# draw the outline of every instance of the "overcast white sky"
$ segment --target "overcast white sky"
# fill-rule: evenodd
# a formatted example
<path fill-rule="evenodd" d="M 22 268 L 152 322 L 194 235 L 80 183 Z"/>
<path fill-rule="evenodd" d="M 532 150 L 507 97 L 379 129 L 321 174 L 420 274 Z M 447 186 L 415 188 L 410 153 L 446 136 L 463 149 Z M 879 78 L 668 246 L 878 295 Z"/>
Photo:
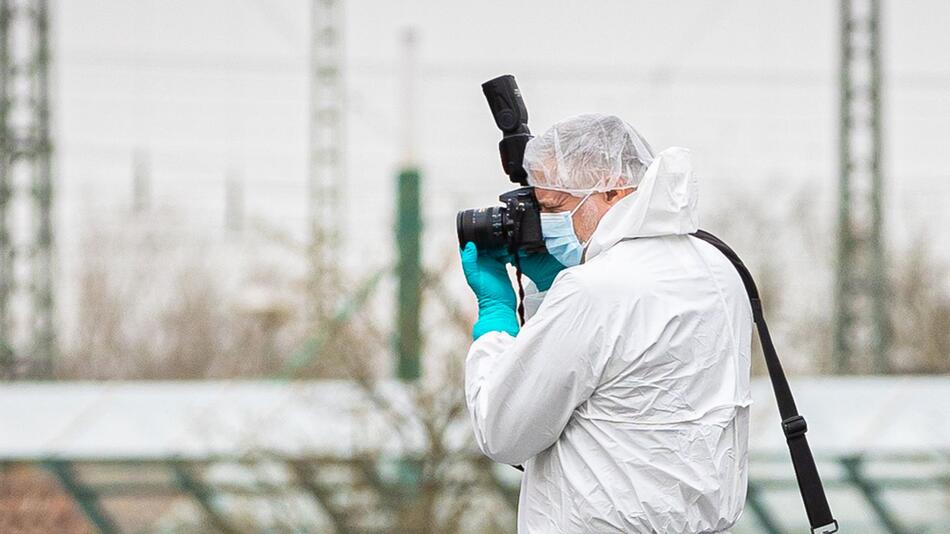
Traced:
<path fill-rule="evenodd" d="M 454 214 L 458 209 L 489 204 L 509 186 L 498 165 L 495 129 L 478 86 L 484 80 L 509 71 L 517 76 L 527 100 L 533 129 L 539 133 L 558 118 L 589 111 L 617 113 L 636 126 L 657 150 L 676 144 L 694 149 L 706 212 L 726 209 L 737 190 L 780 212 L 786 194 L 805 192 L 822 209 L 822 225 L 829 230 L 834 219 L 837 118 L 837 2 L 733 1 L 477 1 L 345 1 L 348 158 L 346 263 L 383 265 L 390 256 L 394 172 L 399 162 L 401 111 L 399 104 L 400 31 L 411 25 L 419 34 L 418 150 L 425 177 L 427 257 L 441 258 L 454 242 Z M 309 1 L 202 0 L 71 0 L 55 2 L 55 101 L 61 241 L 68 255 L 70 235 L 91 224 L 120 224 L 130 205 L 132 154 L 137 149 L 146 153 L 152 169 L 154 203 L 177 210 L 184 235 L 222 226 L 225 174 L 234 172 L 245 180 L 248 214 L 303 235 L 306 193 Z M 950 119 L 949 2 L 884 2 L 885 108 L 888 233 L 901 244 L 919 228 L 948 222 L 945 206 L 950 198 L 950 167 L 945 158 Z"/>

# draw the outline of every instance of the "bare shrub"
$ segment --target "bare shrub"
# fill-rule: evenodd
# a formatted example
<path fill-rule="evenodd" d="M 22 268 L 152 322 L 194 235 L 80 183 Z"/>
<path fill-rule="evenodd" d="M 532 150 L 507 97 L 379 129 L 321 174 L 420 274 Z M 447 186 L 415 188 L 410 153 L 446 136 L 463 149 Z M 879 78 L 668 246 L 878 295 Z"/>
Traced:
<path fill-rule="evenodd" d="M 211 246 L 193 247 L 185 250 L 142 229 L 132 229 L 144 234 L 132 239 L 93 232 L 84 248 L 76 290 L 77 320 L 72 342 L 63 348 L 63 356 L 57 368 L 57 377 L 71 379 L 177 379 L 273 376 L 282 368 L 286 355 L 302 342 L 307 329 L 302 322 L 303 298 L 293 299 L 301 293 L 291 286 L 300 282 L 252 265 L 243 272 L 228 263 L 227 249 L 217 258 Z M 247 293 L 251 284 L 262 287 L 265 295 L 250 303 L 242 301 L 241 295 Z"/>
<path fill-rule="evenodd" d="M 897 372 L 912 373 L 950 373 L 950 293 L 947 286 L 950 270 L 947 264 L 934 258 L 928 246 L 929 239 L 921 237 L 906 252 L 897 255 L 892 274 L 892 301 L 893 352 L 892 364 Z"/>
<path fill-rule="evenodd" d="M 756 200 L 764 196 L 743 191 L 730 194 L 728 209 L 714 213 L 708 226 L 734 247 L 750 268 L 757 282 L 779 353 L 788 369 L 794 372 L 826 373 L 832 369 L 834 312 L 833 271 L 837 245 L 830 214 L 823 214 L 810 189 L 806 188 L 793 195 L 774 192 L 775 200 L 766 206 Z M 950 371 L 950 289 L 947 284 L 950 267 L 931 252 L 930 239 L 923 237 L 906 248 L 891 243 L 888 248 L 888 273 L 892 329 L 891 359 L 895 371 L 901 373 L 944 373 Z M 754 342 L 753 372 L 762 375 L 764 368 L 759 349 Z"/>

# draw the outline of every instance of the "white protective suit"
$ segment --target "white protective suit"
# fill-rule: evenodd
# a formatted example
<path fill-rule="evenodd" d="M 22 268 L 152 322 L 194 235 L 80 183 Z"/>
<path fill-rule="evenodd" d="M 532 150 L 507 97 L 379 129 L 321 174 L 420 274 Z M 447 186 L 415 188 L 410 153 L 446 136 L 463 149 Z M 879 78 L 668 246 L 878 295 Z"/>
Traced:
<path fill-rule="evenodd" d="M 697 187 L 686 148 L 670 148 L 654 158 L 637 189 L 605 213 L 591 239 L 584 264 L 562 271 L 517 336 L 490 331 L 473 342 L 466 360 L 466 398 L 480 449 L 495 462 L 524 465 L 518 515 L 520 533 L 692 533 L 721 532 L 731 528 L 743 509 L 747 483 L 751 309 L 742 283 L 732 264 L 712 246 L 687 234 L 697 229 Z"/>

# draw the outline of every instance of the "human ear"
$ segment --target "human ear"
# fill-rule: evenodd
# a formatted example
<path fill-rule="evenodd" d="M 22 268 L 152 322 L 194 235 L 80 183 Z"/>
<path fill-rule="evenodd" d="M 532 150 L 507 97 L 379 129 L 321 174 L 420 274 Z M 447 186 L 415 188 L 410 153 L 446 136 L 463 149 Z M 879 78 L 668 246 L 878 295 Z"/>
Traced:
<path fill-rule="evenodd" d="M 621 190 L 610 190 L 605 192 L 605 200 L 608 204 L 612 204 L 617 202 L 627 196 L 627 195 L 632 192 L 636 189 L 623 189 Z"/>

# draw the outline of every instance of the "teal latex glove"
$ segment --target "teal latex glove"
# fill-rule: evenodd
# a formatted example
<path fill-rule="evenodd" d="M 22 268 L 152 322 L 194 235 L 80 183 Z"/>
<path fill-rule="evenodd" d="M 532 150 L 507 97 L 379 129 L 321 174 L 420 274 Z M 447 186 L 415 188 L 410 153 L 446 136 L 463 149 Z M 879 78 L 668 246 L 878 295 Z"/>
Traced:
<path fill-rule="evenodd" d="M 550 254 L 546 252 L 528 254 L 521 252 L 519 256 L 520 269 L 537 287 L 539 291 L 547 291 L 553 283 L 557 275 L 567 267 L 562 264 Z"/>
<path fill-rule="evenodd" d="M 473 339 L 477 339 L 488 332 L 495 331 L 506 332 L 513 336 L 517 335 L 519 327 L 515 312 L 516 306 L 516 297 L 508 276 L 504 257 L 491 251 L 478 251 L 474 243 L 469 242 L 461 251 L 461 261 L 466 280 L 475 294 L 478 304 L 478 319 L 473 328 Z"/>

